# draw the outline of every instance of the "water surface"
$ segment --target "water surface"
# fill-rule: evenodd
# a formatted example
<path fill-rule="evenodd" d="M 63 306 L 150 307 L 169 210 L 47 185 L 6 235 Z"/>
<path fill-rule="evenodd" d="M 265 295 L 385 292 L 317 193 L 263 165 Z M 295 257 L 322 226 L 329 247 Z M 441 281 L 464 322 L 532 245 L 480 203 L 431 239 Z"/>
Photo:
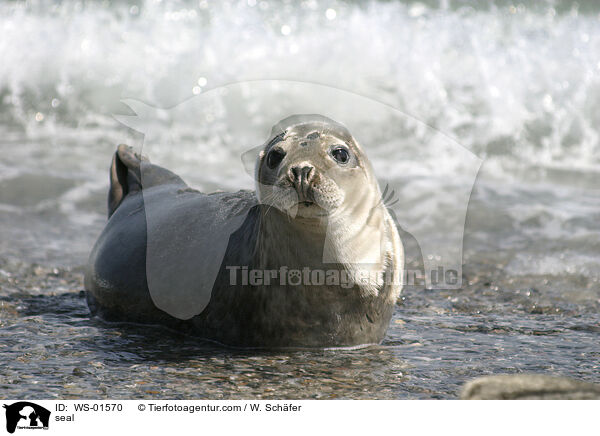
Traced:
<path fill-rule="evenodd" d="M 491 6 L 451 0 L 438 2 L 218 2 L 70 2 L 5 3 L 0 6 L 0 282 L 0 398 L 69 398 L 454 398 L 463 382 L 484 374 L 534 372 L 564 375 L 600 383 L 600 75 L 600 8 L 593 2 L 529 2 L 526 6 L 500 1 Z M 461 159 L 451 154 L 424 162 L 420 153 L 439 137 L 451 137 L 483 161 L 471 196 L 465 223 L 463 285 L 460 290 L 427 290 L 420 286 L 407 287 L 398 303 L 386 338 L 381 345 L 355 350 L 285 351 L 227 350 L 157 327 L 107 324 L 89 316 L 82 290 L 83 266 L 92 245 L 104 225 L 110 159 L 118 142 L 147 147 L 151 159 L 167 165 L 202 190 L 251 187 L 251 177 L 233 165 L 274 120 L 259 108 L 283 103 L 224 94 L 211 116 L 191 111 L 182 120 L 158 122 L 151 138 L 122 125 L 112 115 L 133 113 L 119 100 L 131 97 L 165 109 L 231 83 L 259 79 L 284 79 L 336 87 L 392 106 L 407 115 L 406 122 L 373 121 L 356 106 L 347 106 L 347 118 L 368 120 L 360 128 L 361 139 L 380 177 L 403 187 L 397 194 L 419 226 L 422 203 L 427 205 L 422 225 L 437 228 L 456 205 L 440 201 L 427 203 L 443 181 L 447 187 L 462 179 Z M 231 118 L 248 116 L 256 130 L 232 133 Z M 415 246 L 405 240 L 411 257 Z"/>

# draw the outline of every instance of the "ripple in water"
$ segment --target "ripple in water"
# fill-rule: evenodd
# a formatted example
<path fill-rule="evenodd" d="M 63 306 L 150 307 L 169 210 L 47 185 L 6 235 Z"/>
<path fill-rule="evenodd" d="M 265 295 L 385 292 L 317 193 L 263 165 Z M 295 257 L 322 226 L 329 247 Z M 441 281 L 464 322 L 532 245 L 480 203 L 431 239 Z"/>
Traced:
<path fill-rule="evenodd" d="M 0 351 L 0 397 L 96 398 L 455 398 L 461 383 L 477 376 L 496 373 L 549 372 L 598 382 L 600 317 L 600 196 L 599 185 L 600 9 L 592 2 L 528 2 L 528 6 L 446 0 L 439 2 L 314 2 L 288 3 L 151 1 L 111 5 L 107 2 L 7 3 L 0 5 L 0 207 Z M 285 79 L 329 85 L 384 102 L 421 121 L 375 124 L 361 133 L 379 173 L 398 181 L 418 181 L 417 198 L 425 198 L 436 174 L 461 165 L 448 155 L 424 174 L 411 172 L 419 148 L 433 128 L 451 137 L 484 160 L 469 203 L 464 240 L 464 288 L 454 291 L 430 291 L 414 285 L 404 290 L 383 345 L 356 350 L 262 352 L 224 349 L 157 327 L 106 324 L 90 317 L 82 294 L 82 264 L 105 222 L 107 169 L 116 144 L 124 142 L 141 147 L 143 137 L 119 124 L 111 114 L 132 114 L 119 100 L 132 97 L 155 107 L 168 108 L 192 96 L 199 97 L 226 84 L 256 79 Z M 177 153 L 158 149 L 156 158 L 206 190 L 223 188 L 223 150 L 256 131 L 230 134 L 231 108 L 242 107 L 265 126 L 278 120 L 260 119 L 260 108 L 251 97 L 223 95 L 212 117 L 199 119 L 194 111 L 176 122 L 160 124 L 156 138 L 178 144 Z M 398 145 L 383 139 L 392 132 L 413 155 L 401 163 L 389 158 Z M 418 264 L 417 247 L 407 239 L 409 260 Z M 348 114 L 361 115 L 350 105 Z M 275 107 L 279 101 L 260 102 Z"/>

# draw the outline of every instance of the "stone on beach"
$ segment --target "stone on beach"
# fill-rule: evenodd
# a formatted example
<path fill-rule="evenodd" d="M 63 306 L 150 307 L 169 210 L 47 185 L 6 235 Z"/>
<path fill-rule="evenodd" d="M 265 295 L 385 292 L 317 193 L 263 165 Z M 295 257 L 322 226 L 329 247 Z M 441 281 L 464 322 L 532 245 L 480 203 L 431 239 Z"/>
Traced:
<path fill-rule="evenodd" d="M 534 374 L 516 374 L 514 375 L 500 375 L 480 377 L 466 383 L 461 390 L 460 398 L 466 400 L 514 400 L 521 399 L 540 400 L 544 399 L 553 400 L 564 400 L 571 399 L 575 400 L 594 399 L 600 399 L 600 384 L 595 384 L 564 377 Z"/>

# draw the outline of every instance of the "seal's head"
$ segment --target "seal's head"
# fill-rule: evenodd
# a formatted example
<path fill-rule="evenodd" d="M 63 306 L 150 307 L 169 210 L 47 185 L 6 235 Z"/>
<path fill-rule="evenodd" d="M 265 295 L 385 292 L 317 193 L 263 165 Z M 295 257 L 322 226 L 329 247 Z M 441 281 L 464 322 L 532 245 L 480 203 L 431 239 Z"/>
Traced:
<path fill-rule="evenodd" d="M 349 210 L 376 204 L 378 191 L 374 194 L 372 186 L 377 186 L 370 163 L 355 139 L 344 126 L 326 117 L 319 115 L 294 115 L 283 120 L 273 127 L 270 137 L 259 155 L 256 171 L 258 197 L 261 203 L 273 206 L 292 217 L 314 218 L 327 216 L 331 217 Z"/>

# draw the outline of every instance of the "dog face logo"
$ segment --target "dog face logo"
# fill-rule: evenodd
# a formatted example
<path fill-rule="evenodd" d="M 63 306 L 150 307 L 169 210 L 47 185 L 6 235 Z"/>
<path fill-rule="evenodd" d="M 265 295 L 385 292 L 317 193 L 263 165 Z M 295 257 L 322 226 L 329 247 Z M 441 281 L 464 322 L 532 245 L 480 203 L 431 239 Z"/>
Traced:
<path fill-rule="evenodd" d="M 50 416 L 50 411 L 34 403 L 22 401 L 8 405 L 2 405 L 6 410 L 6 428 L 9 433 L 14 433 L 17 427 L 19 428 L 32 429 L 48 429 Z"/>

